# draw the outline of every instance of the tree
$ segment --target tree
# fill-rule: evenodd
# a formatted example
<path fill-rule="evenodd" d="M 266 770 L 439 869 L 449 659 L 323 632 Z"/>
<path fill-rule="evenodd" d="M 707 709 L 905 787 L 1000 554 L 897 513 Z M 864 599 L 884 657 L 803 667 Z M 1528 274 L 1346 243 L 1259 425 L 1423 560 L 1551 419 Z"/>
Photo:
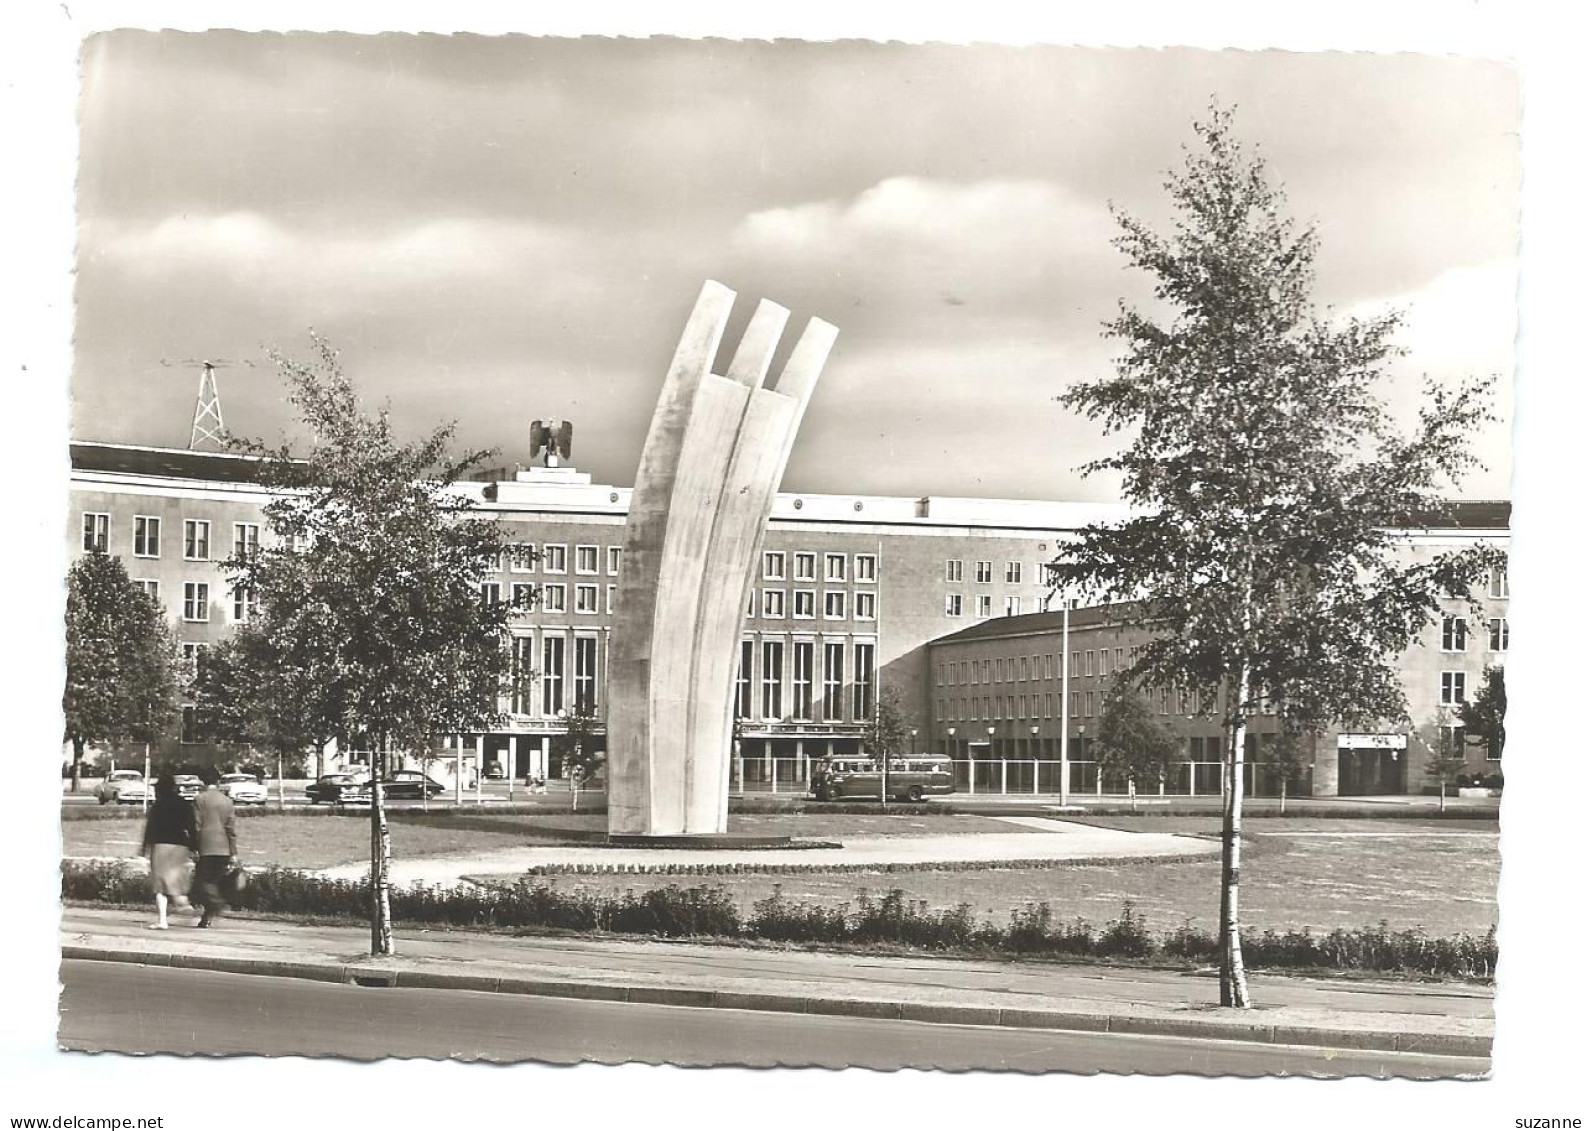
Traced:
<path fill-rule="evenodd" d="M 1120 677 L 1113 680 L 1103 699 L 1096 749 L 1101 772 L 1128 778 L 1131 798 L 1136 806 L 1137 783 L 1162 780 L 1180 752 L 1181 745 L 1176 734 L 1151 712 L 1150 708 L 1131 680 Z"/>
<path fill-rule="evenodd" d="M 1302 728 L 1297 721 L 1285 717 L 1279 730 L 1275 734 L 1259 736 L 1256 752 L 1258 763 L 1270 768 L 1276 776 L 1279 786 L 1279 812 L 1285 813 L 1289 786 L 1294 779 L 1300 776 L 1309 765 L 1313 756 L 1316 731 Z"/>
<path fill-rule="evenodd" d="M 78 560 L 69 571 L 66 613 L 66 679 L 63 701 L 65 738 L 73 744 L 72 792 L 80 790 L 82 761 L 87 743 L 155 742 L 169 731 L 178 713 L 175 647 L 158 604 L 130 580 L 121 559 L 97 551 Z"/>
<path fill-rule="evenodd" d="M 1488 761 L 1500 761 L 1505 742 L 1505 720 L 1507 701 L 1503 666 L 1495 665 L 1485 669 L 1482 686 L 1474 698 L 1461 704 L 1457 713 L 1458 720 L 1464 728 L 1466 741 L 1484 747 Z"/>
<path fill-rule="evenodd" d="M 903 706 L 899 692 L 894 687 L 884 688 L 878 698 L 874 715 L 867 721 L 863 736 L 863 747 L 879 761 L 881 769 L 881 803 L 888 804 L 889 790 L 889 759 L 902 753 L 909 746 L 910 720 Z"/>
<path fill-rule="evenodd" d="M 481 585 L 504 551 L 503 531 L 493 522 L 470 514 L 472 502 L 452 487 L 467 468 L 489 453 L 452 456 L 453 425 L 437 427 L 416 442 L 400 442 L 385 409 L 366 415 L 330 344 L 315 335 L 313 360 L 306 364 L 272 353 L 294 406 L 316 441 L 307 458 L 295 458 L 290 448 L 236 440 L 235 447 L 265 456 L 260 477 L 276 494 L 264 511 L 272 538 L 228 564 L 235 585 L 247 588 L 258 602 L 258 633 L 269 642 L 273 660 L 266 669 L 289 688 L 275 702 L 303 708 L 296 725 L 316 736 L 325 728 L 345 742 L 357 736 L 372 748 L 371 827 L 372 954 L 393 954 L 388 873 L 390 846 L 381 784 L 394 750 L 428 748 L 435 735 L 486 729 L 500 721 L 499 696 L 508 688 L 510 604 L 490 598 Z"/>
<path fill-rule="evenodd" d="M 598 723 L 594 704 L 585 695 L 577 695 L 564 717 L 565 731 L 555 739 L 556 748 L 561 755 L 571 783 L 572 806 L 578 806 L 579 781 L 593 779 L 605 762 L 603 751 L 599 750 L 596 734 Z"/>
<path fill-rule="evenodd" d="M 1392 661 L 1439 612 L 1442 595 L 1469 591 L 1500 556 L 1477 545 L 1412 562 L 1400 550 L 1399 531 L 1426 526 L 1443 510 L 1443 492 L 1476 463 L 1465 442 L 1489 414 L 1489 379 L 1467 379 L 1452 389 L 1430 380 L 1414 433 L 1404 435 L 1376 390 L 1397 348 L 1398 312 L 1367 318 L 1323 318 L 1310 305 L 1317 234 L 1295 229 L 1262 161 L 1234 139 L 1230 110 L 1215 109 L 1199 123 L 1183 169 L 1165 182 L 1177 214 L 1169 237 L 1118 211 L 1118 249 L 1153 278 L 1160 322 L 1123 304 L 1105 332 L 1122 345 L 1111 376 L 1072 388 L 1058 399 L 1126 438 L 1120 451 L 1085 465 L 1084 472 L 1118 474 L 1135 516 L 1119 524 L 1090 524 L 1063 552 L 1056 571 L 1059 586 L 1133 604 L 1129 616 L 1152 634 L 1129 671 L 1143 685 L 1216 690 L 1214 713 L 1225 729 L 1229 788 L 1223 810 L 1220 1003 L 1247 1008 L 1238 910 L 1245 716 L 1268 697 L 1303 730 L 1341 720 L 1402 720 L 1408 712 Z"/>
<path fill-rule="evenodd" d="M 1428 744 L 1428 757 L 1425 770 L 1427 776 L 1439 789 L 1439 812 L 1446 811 L 1446 794 L 1448 785 L 1464 768 L 1466 764 L 1462 739 L 1457 737 L 1453 723 L 1454 715 L 1446 708 L 1438 708 L 1432 729 L 1435 741 Z"/>

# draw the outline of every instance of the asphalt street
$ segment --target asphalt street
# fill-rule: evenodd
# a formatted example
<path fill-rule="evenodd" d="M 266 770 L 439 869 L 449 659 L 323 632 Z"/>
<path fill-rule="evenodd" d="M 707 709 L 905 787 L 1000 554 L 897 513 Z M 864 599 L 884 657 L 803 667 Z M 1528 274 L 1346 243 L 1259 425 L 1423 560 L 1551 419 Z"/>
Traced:
<path fill-rule="evenodd" d="M 1486 1059 L 1280 1046 L 1227 1041 L 1089 1034 L 601 1002 L 442 990 L 369 988 L 247 975 L 69 960 L 63 963 L 60 1040 L 65 1048 L 86 1051 L 335 1055 L 356 1059 L 391 1057 L 452 1057 L 471 1060 L 716 1065 L 967 1069 L 1175 1074 L 1367 1076 L 1418 1078 L 1473 1076 L 1488 1071 Z"/>

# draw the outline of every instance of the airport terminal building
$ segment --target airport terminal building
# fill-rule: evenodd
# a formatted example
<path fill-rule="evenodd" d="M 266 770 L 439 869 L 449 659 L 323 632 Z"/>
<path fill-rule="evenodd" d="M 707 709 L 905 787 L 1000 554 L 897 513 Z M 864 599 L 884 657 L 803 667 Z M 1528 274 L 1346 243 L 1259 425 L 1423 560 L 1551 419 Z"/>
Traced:
<path fill-rule="evenodd" d="M 736 699 L 741 782 L 800 789 L 812 758 L 856 752 L 882 693 L 893 693 L 910 721 L 918 750 L 949 754 L 968 764 L 957 777 L 978 789 L 1025 779 L 1034 789 L 1046 784 L 1040 761 L 1059 759 L 1062 738 L 1083 762 L 1104 684 L 1129 642 L 1107 608 L 1078 610 L 1070 615 L 1071 703 L 1059 699 L 1060 618 L 1045 573 L 1060 544 L 1081 525 L 1125 516 L 1118 505 L 983 499 L 780 493 L 775 502 L 745 613 Z M 630 489 L 598 484 L 572 467 L 509 468 L 459 486 L 507 530 L 511 549 L 484 583 L 490 596 L 540 598 L 513 625 L 517 691 L 503 703 L 508 721 L 494 733 L 448 737 L 480 767 L 496 765 L 518 777 L 563 775 L 554 744 L 574 703 L 591 702 L 600 721 L 605 712 L 607 655 Z M 100 550 L 122 557 L 130 575 L 164 606 L 189 669 L 253 611 L 246 594 L 233 593 L 222 565 L 236 548 L 267 536 L 262 510 L 269 498 L 247 456 L 75 441 L 71 446 L 69 555 Z M 1478 689 L 1485 665 L 1501 663 L 1508 644 L 1506 578 L 1498 577 L 1488 595 L 1489 622 L 1455 634 L 1457 611 L 1404 658 L 1406 684 L 1416 722 Z M 1405 737 L 1348 736 L 1347 759 L 1319 757 L 1309 788 L 1317 794 L 1421 788 Z M 1481 537 L 1507 546 L 1508 504 L 1468 504 L 1457 509 L 1451 526 L 1407 534 L 1414 553 Z M 1214 730 L 1184 719 L 1193 762 L 1215 761 Z M 178 748 L 196 737 L 192 710 L 186 710 Z"/>

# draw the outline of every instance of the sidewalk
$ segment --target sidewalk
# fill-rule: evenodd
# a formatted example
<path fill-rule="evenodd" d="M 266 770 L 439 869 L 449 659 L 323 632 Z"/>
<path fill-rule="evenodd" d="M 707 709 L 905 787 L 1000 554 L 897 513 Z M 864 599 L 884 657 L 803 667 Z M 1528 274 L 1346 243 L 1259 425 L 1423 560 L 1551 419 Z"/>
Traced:
<path fill-rule="evenodd" d="M 1488 1057 L 1493 1033 L 1491 989 L 1485 986 L 1325 980 L 1251 974 L 1252 1010 L 1226 1012 L 1214 1006 L 1218 989 L 1212 976 L 1137 968 L 827 954 L 804 951 L 586 937 L 526 937 L 458 931 L 401 930 L 395 958 L 371 959 L 368 928 L 309 926 L 236 916 L 210 931 L 196 932 L 181 915 L 165 933 L 149 930 L 150 912 L 68 907 L 62 911 L 62 958 L 115 961 L 378 986 L 465 990 L 672 1005 L 873 1017 L 925 1022 L 1191 1037 L 1313 1046 Z"/>

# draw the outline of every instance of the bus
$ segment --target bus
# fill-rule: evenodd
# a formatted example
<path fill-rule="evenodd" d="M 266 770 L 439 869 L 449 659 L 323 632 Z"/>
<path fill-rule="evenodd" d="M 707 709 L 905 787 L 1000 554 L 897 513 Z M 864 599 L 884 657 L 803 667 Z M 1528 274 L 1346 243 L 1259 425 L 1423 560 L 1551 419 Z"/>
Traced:
<path fill-rule="evenodd" d="M 885 785 L 878 761 L 872 757 L 859 755 L 822 758 L 814 761 L 809 793 L 823 801 L 881 798 Z M 944 757 L 924 754 L 892 758 L 889 762 L 888 787 L 890 796 L 897 800 L 917 802 L 928 796 L 951 794 L 954 790 L 951 759 Z"/>

